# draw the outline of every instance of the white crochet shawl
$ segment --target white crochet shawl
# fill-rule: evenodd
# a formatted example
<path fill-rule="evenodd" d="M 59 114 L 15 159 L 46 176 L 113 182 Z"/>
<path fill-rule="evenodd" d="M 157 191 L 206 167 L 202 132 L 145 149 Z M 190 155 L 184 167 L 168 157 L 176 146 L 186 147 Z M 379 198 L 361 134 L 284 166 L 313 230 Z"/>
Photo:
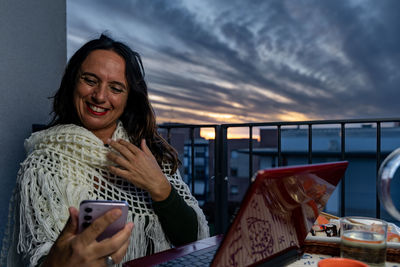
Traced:
<path fill-rule="evenodd" d="M 130 245 L 123 262 L 146 255 L 147 244 L 152 240 L 155 253 L 172 247 L 163 232 L 159 221 L 152 208 L 152 202 L 148 193 L 127 182 L 123 179 L 110 173 L 106 167 L 112 163 L 105 156 L 110 151 L 94 134 L 82 127 L 74 125 L 59 125 L 33 134 L 24 142 L 28 154 L 18 173 L 16 189 L 10 207 L 9 219 L 11 222 L 8 235 L 8 241 L 3 242 L 2 256 L 3 260 L 7 257 L 8 266 L 19 266 L 20 259 L 31 266 L 35 266 L 40 258 L 48 253 L 53 243 L 69 218 L 68 207 L 73 206 L 78 208 L 81 201 L 87 199 L 110 199 L 127 201 L 130 207 L 128 221 L 134 222 Z M 198 218 L 198 240 L 209 236 L 208 224 L 202 211 L 199 207 L 196 199 L 192 196 L 188 187 L 181 179 L 179 172 L 169 176 L 171 165 L 164 162 L 162 169 L 167 178 L 176 190 L 195 211 Z M 120 122 L 112 138 L 129 140 L 126 132 Z M 4 249 L 7 245 L 11 245 L 8 252 Z"/>

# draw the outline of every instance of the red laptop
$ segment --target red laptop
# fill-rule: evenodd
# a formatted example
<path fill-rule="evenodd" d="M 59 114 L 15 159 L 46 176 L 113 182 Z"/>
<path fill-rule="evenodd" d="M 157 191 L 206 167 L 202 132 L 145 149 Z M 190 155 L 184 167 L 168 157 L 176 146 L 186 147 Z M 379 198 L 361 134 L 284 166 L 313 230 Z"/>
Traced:
<path fill-rule="evenodd" d="M 219 237 L 210 238 L 134 260 L 125 263 L 124 267 L 143 266 L 200 266 L 239 266 L 283 266 L 301 257 L 303 244 L 307 235 L 319 214 L 323 209 L 338 183 L 343 176 L 348 165 L 347 161 L 275 168 L 258 171 L 245 196 L 238 212 L 223 239 Z"/>

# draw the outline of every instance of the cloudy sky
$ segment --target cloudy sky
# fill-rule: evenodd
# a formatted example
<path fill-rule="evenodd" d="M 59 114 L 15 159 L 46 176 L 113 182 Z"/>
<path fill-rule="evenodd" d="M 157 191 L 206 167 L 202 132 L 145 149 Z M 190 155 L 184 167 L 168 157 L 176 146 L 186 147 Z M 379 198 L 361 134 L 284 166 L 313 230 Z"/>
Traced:
<path fill-rule="evenodd" d="M 67 0 L 68 56 L 89 39 L 98 37 L 100 33 L 106 32 L 116 39 L 123 41 L 141 54 L 149 87 L 149 93 L 159 122 L 214 123 L 267 122 L 274 121 L 398 117 L 400 81 L 400 15 L 400 0 L 334 0 L 330 1 L 310 0 L 231 0 L 173 1 L 155 0 L 149 1 Z"/>

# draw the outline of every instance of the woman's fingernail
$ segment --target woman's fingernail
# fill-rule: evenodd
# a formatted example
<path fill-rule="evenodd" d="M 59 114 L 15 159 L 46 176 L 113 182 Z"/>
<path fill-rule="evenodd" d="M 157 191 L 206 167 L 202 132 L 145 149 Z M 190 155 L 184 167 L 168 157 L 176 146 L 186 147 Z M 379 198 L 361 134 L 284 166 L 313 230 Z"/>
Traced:
<path fill-rule="evenodd" d="M 114 209 L 112 212 L 113 219 L 114 218 L 116 219 L 120 217 L 122 212 L 121 211 L 120 209 Z"/>

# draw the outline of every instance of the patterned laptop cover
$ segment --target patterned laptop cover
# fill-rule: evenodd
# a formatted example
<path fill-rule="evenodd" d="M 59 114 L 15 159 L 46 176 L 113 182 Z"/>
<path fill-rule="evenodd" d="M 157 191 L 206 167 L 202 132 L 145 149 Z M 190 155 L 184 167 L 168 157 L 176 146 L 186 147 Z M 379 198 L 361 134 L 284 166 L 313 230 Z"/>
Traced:
<path fill-rule="evenodd" d="M 330 196 L 340 180 L 344 175 L 348 162 L 338 162 L 285 167 L 263 170 L 259 171 L 249 189 L 233 222 L 223 240 L 215 256 L 211 266 L 257 266 L 266 262 L 271 262 L 273 258 L 289 254 L 296 258 L 297 254 L 289 253 L 296 249 L 301 256 L 301 249 L 307 235 L 319 214 L 325 206 Z"/>

